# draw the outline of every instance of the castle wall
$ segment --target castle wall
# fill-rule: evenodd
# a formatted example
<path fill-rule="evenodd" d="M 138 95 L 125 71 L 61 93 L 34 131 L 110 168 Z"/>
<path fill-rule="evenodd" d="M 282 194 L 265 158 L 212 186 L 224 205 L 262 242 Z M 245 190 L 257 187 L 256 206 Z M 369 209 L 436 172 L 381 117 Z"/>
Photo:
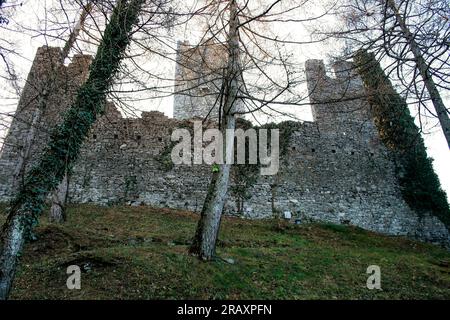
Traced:
<path fill-rule="evenodd" d="M 364 93 L 361 81 L 357 76 L 348 73 L 349 65 L 341 64 L 335 66 L 335 79 L 327 75 L 322 61 L 312 60 L 307 63 L 307 79 L 315 122 L 296 123 L 296 129 L 290 139 L 286 154 L 282 155 L 279 174 L 272 176 L 259 176 L 249 191 L 252 197 L 244 202 L 243 215 L 249 218 L 267 218 L 278 212 L 290 211 L 294 217 L 304 221 L 324 221 L 354 225 L 391 235 L 404 235 L 428 241 L 450 244 L 448 229 L 436 218 L 428 215 L 420 217 L 410 209 L 401 196 L 390 154 L 378 138 L 377 132 L 370 115 L 370 108 L 362 97 Z M 146 204 L 161 207 L 169 207 L 200 211 L 210 178 L 210 166 L 186 165 L 166 167 L 162 157 L 170 146 L 170 137 L 172 130 L 186 125 L 186 121 L 168 118 L 158 112 L 143 112 L 142 117 L 134 119 L 122 117 L 113 104 L 108 103 L 105 114 L 96 123 L 84 144 L 70 180 L 69 201 L 77 203 L 90 202 L 100 204 L 128 203 L 134 205 Z M 86 75 L 84 62 L 68 66 L 58 65 L 57 71 L 62 82 L 68 74 L 77 81 L 70 84 L 71 89 L 58 88 L 51 92 L 48 110 L 42 120 L 42 127 L 49 128 L 60 119 L 60 114 L 72 99 L 76 89 Z M 0 200 L 8 200 L 13 194 L 10 185 L 12 168 L 17 158 L 14 147 L 20 144 L 28 127 L 15 119 L 12 124 L 0 158 Z M 48 64 L 39 51 L 29 77 L 29 84 L 25 89 L 16 117 L 28 117 L 37 104 L 26 100 L 34 94 L 32 83 L 40 83 L 40 73 L 45 76 Z M 231 193 L 224 209 L 229 214 L 237 213 L 237 200 Z M 42 137 L 34 146 L 36 158 L 48 138 L 47 130 L 39 130 Z M 330 99 L 340 100 L 333 104 L 327 103 Z M 79 56 L 78 61 L 88 61 Z M 22 109 L 27 104 L 29 109 Z"/>

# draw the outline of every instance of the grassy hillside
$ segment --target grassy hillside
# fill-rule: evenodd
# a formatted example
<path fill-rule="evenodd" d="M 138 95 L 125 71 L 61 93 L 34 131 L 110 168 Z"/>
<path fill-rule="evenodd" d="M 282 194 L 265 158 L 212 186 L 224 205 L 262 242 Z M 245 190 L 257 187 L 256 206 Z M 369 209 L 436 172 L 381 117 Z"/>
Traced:
<path fill-rule="evenodd" d="M 289 225 L 279 229 L 273 221 L 249 221 L 236 218 L 224 218 L 218 251 L 220 257 L 234 261 L 219 260 L 209 263 L 201 262 L 187 254 L 187 247 L 196 225 L 197 216 L 191 213 L 164 209 L 121 207 L 105 208 L 84 205 L 71 207 L 66 225 L 52 225 L 44 218 L 36 233 L 38 240 L 26 245 L 11 297 L 15 299 L 267 299 L 428 299 L 450 299 L 450 253 L 440 248 L 403 239 L 382 236 L 355 228 L 332 225 Z M 82 268 L 82 289 L 71 291 L 66 288 L 66 266 L 77 264 Z M 366 270 L 369 265 L 380 265 L 382 274 L 382 291 L 371 291 L 366 288 Z M 1 223 L 5 218 L 4 214 L 0 214 Z"/>

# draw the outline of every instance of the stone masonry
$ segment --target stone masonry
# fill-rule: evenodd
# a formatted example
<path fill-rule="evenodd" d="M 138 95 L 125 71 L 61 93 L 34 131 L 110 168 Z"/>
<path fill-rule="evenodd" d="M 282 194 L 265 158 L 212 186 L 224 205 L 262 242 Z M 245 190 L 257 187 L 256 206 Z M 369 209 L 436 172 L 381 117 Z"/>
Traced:
<path fill-rule="evenodd" d="M 244 201 L 243 212 L 237 212 L 235 197 L 230 194 L 225 208 L 226 214 L 238 214 L 248 218 L 269 218 L 276 212 L 290 212 L 294 218 L 303 221 L 321 221 L 353 225 L 390 235 L 401 235 L 450 246 L 450 237 L 446 226 L 432 215 L 419 215 L 409 208 L 401 196 L 391 156 L 378 137 L 377 130 L 371 118 L 369 105 L 364 99 L 364 88 L 358 75 L 352 73 L 351 63 L 342 62 L 334 65 L 335 77 L 327 75 L 322 60 L 309 60 L 305 65 L 314 122 L 296 123 L 296 129 L 290 138 L 287 152 L 282 156 L 279 173 L 275 176 L 260 176 L 250 189 L 251 198 Z M 96 123 L 84 145 L 69 182 L 69 201 L 75 203 L 94 203 L 104 205 L 123 203 L 185 209 L 195 211 L 201 210 L 212 168 L 204 165 L 163 167 L 162 157 L 171 145 L 170 136 L 173 129 L 189 124 L 189 118 L 202 116 L 209 105 L 209 101 L 192 114 L 187 108 L 184 100 L 176 96 L 174 111 L 175 118 L 171 119 L 158 112 L 143 112 L 141 118 L 124 118 L 112 103 L 107 103 L 106 112 Z M 17 110 L 4 143 L 0 159 L 0 200 L 7 201 L 13 196 L 12 181 L 19 153 L 30 126 L 30 120 L 37 107 L 36 97 L 52 73 L 56 73 L 56 85 L 48 94 L 48 102 L 37 126 L 39 134 L 32 147 L 32 154 L 28 167 L 38 158 L 48 140 L 49 130 L 59 121 L 72 100 L 77 89 L 86 78 L 90 57 L 77 55 L 69 66 L 63 65 L 58 58 L 60 48 L 43 47 L 38 50 Z"/>
<path fill-rule="evenodd" d="M 224 70 L 227 66 L 228 52 L 225 46 L 219 43 L 213 43 L 210 41 L 200 46 L 191 47 L 187 41 L 178 43 L 176 65 L 174 102 L 173 109 L 174 118 L 179 119 L 205 118 L 217 120 L 219 116 L 219 109 L 220 101 L 219 94 L 222 88 L 222 81 Z M 237 100 L 235 108 L 237 112 L 241 112 L 245 110 L 241 101 Z"/>

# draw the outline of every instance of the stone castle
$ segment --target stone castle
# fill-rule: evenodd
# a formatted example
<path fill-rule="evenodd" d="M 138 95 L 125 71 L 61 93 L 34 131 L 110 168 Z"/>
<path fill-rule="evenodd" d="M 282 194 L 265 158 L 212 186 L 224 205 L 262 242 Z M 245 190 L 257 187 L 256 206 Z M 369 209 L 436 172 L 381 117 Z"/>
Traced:
<path fill-rule="evenodd" d="M 286 150 L 280 161 L 280 172 L 275 176 L 259 176 L 249 188 L 249 197 L 242 199 L 230 192 L 224 212 L 251 218 L 266 218 L 280 212 L 287 212 L 300 221 L 321 221 L 353 225 L 390 235 L 403 235 L 426 241 L 450 245 L 450 236 L 447 227 L 434 216 L 426 214 L 419 215 L 409 207 L 402 197 L 390 153 L 380 140 L 377 130 L 371 117 L 369 104 L 364 98 L 364 88 L 360 77 L 352 72 L 351 63 L 341 62 L 334 65 L 334 76 L 327 75 L 323 61 L 310 59 L 306 64 L 307 81 L 313 115 L 313 122 L 294 123 L 295 129 L 290 136 Z M 175 85 L 174 118 L 168 118 L 158 111 L 142 112 L 141 118 L 124 118 L 112 103 L 107 103 L 105 114 L 97 121 L 85 143 L 69 181 L 69 202 L 78 203 L 150 205 L 158 207 L 169 207 L 197 211 L 201 210 L 212 168 L 205 165 L 164 166 L 163 158 L 171 144 L 170 139 L 172 130 L 186 124 L 191 119 L 215 114 L 209 111 L 217 98 L 213 94 L 220 86 L 220 75 L 209 72 L 205 65 L 213 66 L 223 59 L 207 60 L 211 56 L 220 56 L 220 50 L 209 48 L 210 52 L 192 52 L 188 55 L 179 53 Z M 14 195 L 13 181 L 19 157 L 24 148 L 32 124 L 37 128 L 26 167 L 32 166 L 48 141 L 51 128 L 61 120 L 77 89 L 87 77 L 91 56 L 76 55 L 68 66 L 60 62 L 60 48 L 43 47 L 38 50 L 14 118 L 2 148 L 0 160 L 0 200 L 7 201 Z M 39 106 L 37 97 L 45 94 L 46 104 Z M 37 122 L 35 116 L 37 108 L 41 108 L 41 114 Z M 181 43 L 178 49 L 186 51 L 187 44 Z M 196 83 L 190 90 L 188 84 Z"/>

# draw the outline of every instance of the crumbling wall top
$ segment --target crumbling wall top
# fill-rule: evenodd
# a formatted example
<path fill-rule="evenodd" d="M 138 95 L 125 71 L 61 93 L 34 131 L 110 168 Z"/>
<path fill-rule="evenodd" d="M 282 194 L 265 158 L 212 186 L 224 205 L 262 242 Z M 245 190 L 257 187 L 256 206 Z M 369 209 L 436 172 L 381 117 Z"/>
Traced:
<path fill-rule="evenodd" d="M 330 132 L 350 131 L 350 127 L 356 128 L 371 122 L 370 107 L 365 98 L 365 91 L 362 80 L 353 63 L 349 61 L 337 61 L 333 63 L 331 67 L 334 72 L 334 76 L 327 74 L 327 70 L 322 60 L 308 60 L 305 64 L 307 83 L 313 118 L 318 123 L 322 130 Z"/>

